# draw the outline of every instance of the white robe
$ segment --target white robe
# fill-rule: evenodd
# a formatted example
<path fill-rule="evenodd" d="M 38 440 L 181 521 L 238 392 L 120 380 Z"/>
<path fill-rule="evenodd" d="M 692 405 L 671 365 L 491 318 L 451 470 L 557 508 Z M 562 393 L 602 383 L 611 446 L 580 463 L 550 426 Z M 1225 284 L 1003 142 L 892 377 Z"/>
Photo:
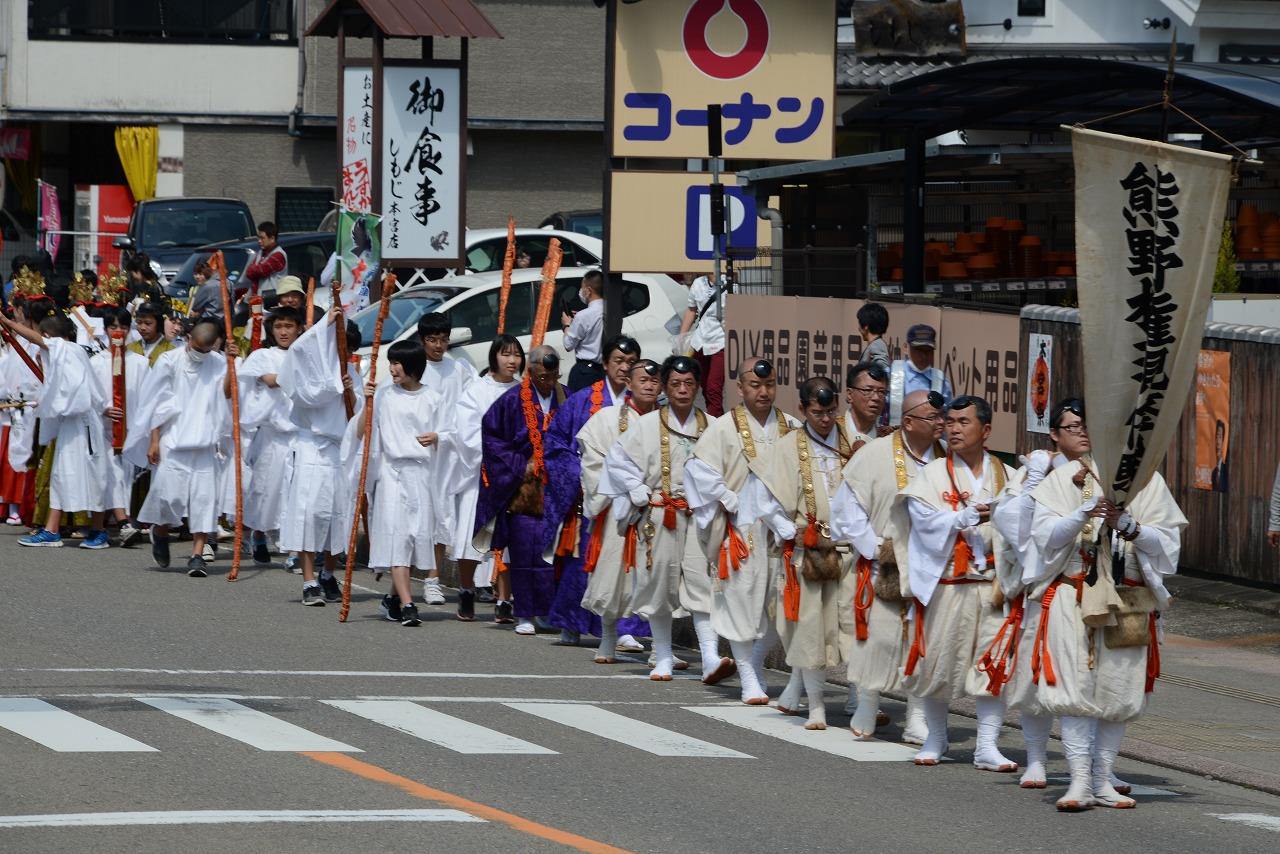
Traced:
<path fill-rule="evenodd" d="M 635 425 L 616 441 L 604 461 L 609 473 L 608 482 L 600 486 L 600 491 L 612 499 L 611 517 L 619 523 L 636 524 L 639 534 L 630 610 L 646 619 L 663 613 L 681 617 L 686 612 L 708 612 L 711 606 L 711 588 L 707 560 L 692 533 L 692 519 L 687 511 L 676 511 L 674 530 L 664 527 L 665 508 L 653 506 L 663 486 L 659 419 L 665 410 L 659 409 L 639 417 Z M 671 497 L 684 498 L 683 470 L 685 462 L 693 448 L 697 429 L 698 410 L 694 407 L 683 425 L 668 409 Z"/>
<path fill-rule="evenodd" d="M 428 571 L 435 568 L 434 548 L 441 504 L 452 499 L 435 488 L 434 475 L 438 458 L 435 447 L 422 447 L 416 437 L 435 431 L 450 418 L 443 410 L 440 396 L 424 386 L 412 393 L 392 384 L 379 389 L 374 399 L 374 422 L 369 471 L 366 487 L 370 492 L 370 567 L 376 570 L 405 565 Z"/>
<path fill-rule="evenodd" d="M 312 326 L 286 351 L 278 372 L 279 389 L 291 403 L 290 418 L 296 429 L 283 493 L 285 500 L 280 521 L 279 547 L 286 551 L 339 554 L 346 552 L 355 505 L 341 466 L 341 444 L 348 422 L 337 356 L 335 326 L 326 319 Z M 351 366 L 345 366 L 355 388 L 359 388 L 359 375 Z M 357 415 L 362 408 L 363 399 L 353 391 Z"/>
<path fill-rule="evenodd" d="M 189 530 L 195 533 L 215 533 L 219 513 L 220 473 L 217 450 L 231 432 L 230 406 L 222 388 L 227 366 L 225 355 L 216 352 L 205 354 L 200 362 L 192 362 L 184 348 L 165 353 L 156 363 L 145 385 L 143 422 L 145 429 L 130 437 L 128 455 L 136 464 L 138 447 L 144 460 L 151 430 L 160 429 L 160 462 L 155 468 L 149 493 L 138 515 L 139 521 L 168 526 L 181 524 L 186 518 Z"/>
<path fill-rule="evenodd" d="M 249 478 L 243 501 L 245 529 L 265 532 L 279 530 L 284 507 L 285 485 L 291 478 L 290 467 L 293 461 L 292 445 L 298 429 L 290 417 L 291 401 L 282 389 L 269 387 L 261 378 L 267 375 L 278 375 L 284 362 L 287 351 L 276 347 L 266 347 L 252 352 L 238 368 L 240 395 L 240 412 L 242 431 L 254 431 L 246 460 L 249 470 Z"/>
<path fill-rule="evenodd" d="M 38 415 L 36 407 L 26 407 L 19 409 L 6 410 L 0 424 L 8 424 L 10 428 L 8 455 L 9 466 L 18 474 L 26 472 L 33 451 Z M 33 401 L 38 399 L 42 384 L 13 348 L 6 347 L 0 355 L 0 376 L 6 377 L 3 382 L 5 391 L 0 395 L 0 399 Z M 37 360 L 42 350 L 24 339 L 18 339 L 18 343 L 33 360 Z"/>
<path fill-rule="evenodd" d="M 435 476 L 443 494 L 455 496 L 452 501 L 437 508 L 435 542 L 446 545 L 448 551 L 456 550 L 457 522 L 461 510 L 460 495 L 466 460 L 471 459 L 470 452 L 463 444 L 470 441 L 479 442 L 479 426 L 477 420 L 474 438 L 463 434 L 461 421 L 463 401 L 467 390 L 480 379 L 470 363 L 445 354 L 440 362 L 427 361 L 421 381 L 424 386 L 439 396 L 441 413 L 437 420 L 439 439 Z"/>
<path fill-rule="evenodd" d="M 67 512 L 96 512 L 106 509 L 110 451 L 103 426 L 102 414 L 109 400 L 100 385 L 87 355 L 80 346 L 60 338 L 45 338 L 44 385 L 39 398 L 40 437 L 43 442 L 57 440 L 50 477 L 49 507 Z"/>
<path fill-rule="evenodd" d="M 633 409 L 612 406 L 603 408 L 589 419 L 578 433 L 577 440 L 581 455 L 581 484 L 583 492 L 583 512 L 592 525 L 603 525 L 600 556 L 594 569 L 589 575 L 587 586 L 581 602 L 583 608 L 596 614 L 606 621 L 617 621 L 630 613 L 632 583 L 630 576 L 624 569 L 621 562 L 625 530 L 618 521 L 607 515 L 611 500 L 604 490 L 614 491 L 605 463 L 607 454 L 621 435 L 621 414 L 626 411 L 628 430 L 642 416 Z"/>
<path fill-rule="evenodd" d="M 501 383 L 487 375 L 468 384 L 462 392 L 454 413 L 455 420 L 452 431 L 442 438 L 439 481 L 443 492 L 457 496 L 450 550 L 450 556 L 455 560 L 470 560 L 484 563 L 487 569 L 492 563 L 492 553 L 480 553 L 473 545 L 476 508 L 479 492 L 482 449 L 481 421 L 495 401 L 520 381 Z"/>
<path fill-rule="evenodd" d="M 731 411 L 713 421 L 695 447 L 693 455 L 685 467 L 685 489 L 698 529 L 698 541 L 712 570 L 712 594 L 711 625 L 718 635 L 732 641 L 752 641 L 764 637 L 773 617 L 775 573 L 779 558 L 769 552 L 766 527 L 760 520 L 761 511 L 750 498 L 758 492 L 749 486 L 758 478 L 751 471 L 743 442 Z M 779 436 L 778 411 L 771 410 L 763 425 L 747 412 L 745 416 L 759 464 L 768 465 Z M 749 555 L 737 570 L 730 569 L 728 579 L 718 578 L 719 552 L 729 524 L 733 524 L 748 547 Z M 783 414 L 787 426 L 794 430 L 799 423 Z"/>
<path fill-rule="evenodd" d="M 142 391 L 150 369 L 149 363 L 145 356 L 128 351 L 124 353 L 125 362 L 125 385 L 126 443 L 129 434 L 145 429 L 142 420 L 143 407 Z M 108 481 L 106 499 L 107 509 L 128 509 L 130 505 L 132 485 L 137 475 L 137 468 L 121 454 L 110 452 L 108 460 Z M 109 347 L 92 357 L 91 362 L 96 378 L 106 397 L 105 408 L 112 405 L 113 395 L 112 358 Z M 103 421 L 106 440 L 109 445 L 114 422 L 104 416 Z"/>

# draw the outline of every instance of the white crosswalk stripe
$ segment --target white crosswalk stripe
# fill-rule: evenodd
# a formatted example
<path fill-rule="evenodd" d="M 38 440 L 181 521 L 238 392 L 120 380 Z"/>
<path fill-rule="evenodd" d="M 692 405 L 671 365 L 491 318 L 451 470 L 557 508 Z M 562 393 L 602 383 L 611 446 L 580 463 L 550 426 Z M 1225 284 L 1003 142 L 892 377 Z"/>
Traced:
<path fill-rule="evenodd" d="M 165 712 L 220 734 L 240 741 L 264 751 L 290 751 L 363 752 L 357 748 L 327 738 L 265 713 L 226 699 L 216 698 L 138 697 L 139 701 Z"/>
<path fill-rule="evenodd" d="M 463 754 L 553 755 L 557 752 L 523 740 L 420 705 L 411 701 L 391 700 L 329 700 L 327 704 L 415 737 Z"/>
<path fill-rule="evenodd" d="M 58 752 L 155 752 L 155 748 L 36 698 L 0 698 L 0 726 Z"/>
<path fill-rule="evenodd" d="M 693 706 L 685 708 L 689 711 L 788 742 L 861 762 L 899 762 L 912 760 L 918 748 L 881 741 L 857 741 L 844 727 L 831 727 L 823 731 L 804 730 L 804 717 L 782 715 L 775 709 L 763 706 L 722 706 L 710 707 Z"/>
<path fill-rule="evenodd" d="M 530 703 L 506 703 L 511 708 L 660 756 L 674 757 L 723 758 L 754 758 L 746 754 L 646 723 L 587 704 Z"/>

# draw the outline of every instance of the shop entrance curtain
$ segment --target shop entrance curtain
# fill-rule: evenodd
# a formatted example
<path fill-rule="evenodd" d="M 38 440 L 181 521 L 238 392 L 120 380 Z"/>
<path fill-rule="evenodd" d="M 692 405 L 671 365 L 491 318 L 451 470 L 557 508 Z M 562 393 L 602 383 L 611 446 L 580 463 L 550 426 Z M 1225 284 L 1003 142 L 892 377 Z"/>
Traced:
<path fill-rule="evenodd" d="M 158 165 L 158 126 L 133 126 L 131 127 L 117 127 L 114 132 L 116 148 L 130 188 L 135 200 L 139 201 L 155 197 Z"/>

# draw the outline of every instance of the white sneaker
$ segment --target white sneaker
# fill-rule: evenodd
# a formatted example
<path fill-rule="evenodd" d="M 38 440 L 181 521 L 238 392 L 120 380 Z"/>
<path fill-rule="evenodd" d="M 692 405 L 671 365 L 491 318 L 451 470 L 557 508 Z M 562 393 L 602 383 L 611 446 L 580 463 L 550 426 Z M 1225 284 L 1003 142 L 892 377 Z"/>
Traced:
<path fill-rule="evenodd" d="M 439 578 L 430 577 L 424 580 L 424 602 L 428 605 L 443 605 L 446 601 L 440 586 Z"/>
<path fill-rule="evenodd" d="M 534 625 L 531 621 L 524 619 L 519 620 L 515 629 L 515 633 L 519 635 L 532 636 L 536 634 L 536 629 Z"/>
<path fill-rule="evenodd" d="M 203 547 L 202 556 L 203 560 L 210 562 L 216 559 L 216 552 L 211 544 L 205 543 L 207 544 Z"/>

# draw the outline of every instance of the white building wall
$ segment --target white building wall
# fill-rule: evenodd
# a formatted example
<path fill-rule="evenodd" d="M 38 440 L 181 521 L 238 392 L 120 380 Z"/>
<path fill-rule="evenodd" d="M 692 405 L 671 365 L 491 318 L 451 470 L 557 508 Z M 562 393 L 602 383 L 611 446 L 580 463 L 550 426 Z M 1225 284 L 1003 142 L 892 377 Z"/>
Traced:
<path fill-rule="evenodd" d="M 1170 31 L 1143 29 L 1143 19 L 1173 17 L 1162 0 L 1046 0 L 1046 15 L 1042 17 L 1017 17 L 1017 0 L 963 0 L 966 24 L 996 24 L 1010 17 L 1014 26 L 1009 32 L 998 26 L 967 28 L 966 37 L 969 44 L 1044 44 L 1169 43 Z M 1185 24 L 1179 27 L 1179 41 L 1184 42 L 1195 41 Z"/>

